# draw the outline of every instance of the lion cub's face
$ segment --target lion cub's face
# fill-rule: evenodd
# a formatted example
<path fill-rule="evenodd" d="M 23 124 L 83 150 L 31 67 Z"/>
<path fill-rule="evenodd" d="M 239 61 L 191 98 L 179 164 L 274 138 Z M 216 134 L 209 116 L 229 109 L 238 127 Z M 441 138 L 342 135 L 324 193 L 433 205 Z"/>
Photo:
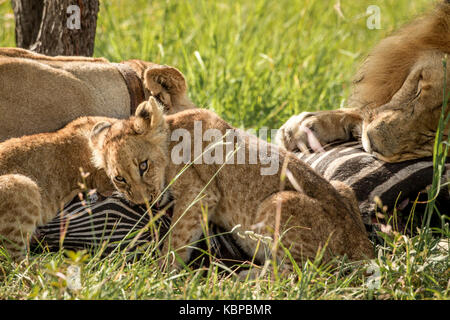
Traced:
<path fill-rule="evenodd" d="M 168 155 L 168 138 L 165 121 L 161 107 L 154 98 L 150 98 L 149 102 L 143 102 L 136 111 L 136 116 L 126 120 L 118 121 L 112 124 L 107 122 L 100 122 L 93 128 L 90 139 L 93 152 L 93 160 L 97 167 L 104 168 L 117 190 L 121 192 L 131 201 L 138 204 L 143 204 L 147 200 L 151 204 L 160 194 L 165 187 L 164 174 L 169 160 Z"/>

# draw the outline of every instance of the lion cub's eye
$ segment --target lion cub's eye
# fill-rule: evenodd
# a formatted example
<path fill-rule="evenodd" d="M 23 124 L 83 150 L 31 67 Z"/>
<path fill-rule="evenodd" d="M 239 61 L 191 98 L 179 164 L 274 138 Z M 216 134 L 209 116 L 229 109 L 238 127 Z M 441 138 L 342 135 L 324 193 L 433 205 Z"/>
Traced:
<path fill-rule="evenodd" d="M 119 182 L 124 183 L 126 182 L 125 178 L 121 176 L 116 176 L 114 179 Z"/>
<path fill-rule="evenodd" d="M 143 175 L 146 171 L 148 168 L 148 160 L 144 160 L 146 161 L 142 161 L 139 165 L 139 167 L 140 175 L 143 176 Z"/>

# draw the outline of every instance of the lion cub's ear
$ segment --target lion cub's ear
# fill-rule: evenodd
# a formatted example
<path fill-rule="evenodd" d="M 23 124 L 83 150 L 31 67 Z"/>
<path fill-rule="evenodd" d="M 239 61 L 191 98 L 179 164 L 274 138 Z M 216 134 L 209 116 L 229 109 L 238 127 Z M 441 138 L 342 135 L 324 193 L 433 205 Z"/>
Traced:
<path fill-rule="evenodd" d="M 148 101 L 142 102 L 138 107 L 135 113 L 135 119 L 133 128 L 136 133 L 141 134 L 146 134 L 152 131 L 161 129 L 164 125 L 165 120 L 164 117 L 163 107 L 154 97 L 150 97 Z"/>
<path fill-rule="evenodd" d="M 182 73 L 178 70 L 176 68 L 165 65 L 154 65 L 148 68 L 147 68 L 144 74 L 144 84 L 145 86 L 152 96 L 157 97 L 164 105 L 166 114 L 168 112 L 177 111 L 172 109 L 177 107 L 178 100 L 182 100 L 186 94 L 187 90 L 187 86 L 186 81 Z"/>
<path fill-rule="evenodd" d="M 103 146 L 106 135 L 110 128 L 111 127 L 111 123 L 104 121 L 95 124 L 90 133 L 90 145 L 92 149 L 93 153 L 93 162 L 96 167 L 100 168 L 104 168 L 104 158 L 101 150 Z"/>

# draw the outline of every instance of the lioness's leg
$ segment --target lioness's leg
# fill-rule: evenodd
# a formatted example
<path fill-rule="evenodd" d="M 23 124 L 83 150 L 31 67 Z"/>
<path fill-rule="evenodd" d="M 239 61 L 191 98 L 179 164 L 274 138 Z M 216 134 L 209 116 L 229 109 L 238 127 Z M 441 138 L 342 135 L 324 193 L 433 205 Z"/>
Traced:
<path fill-rule="evenodd" d="M 41 198 L 38 186 L 30 179 L 22 175 L 13 174 L 0 176 L 0 241 L 8 251 L 10 255 L 13 259 L 18 259 L 24 256 L 27 243 L 35 230 L 38 223 L 41 217 Z"/>
<path fill-rule="evenodd" d="M 315 150 L 314 141 L 316 141 L 322 146 L 335 141 L 348 141 L 360 135 L 362 119 L 358 109 L 344 109 L 340 110 L 311 112 L 304 112 L 298 115 L 291 117 L 278 131 L 276 139 L 276 143 L 290 151 L 301 150 L 303 146 Z"/>

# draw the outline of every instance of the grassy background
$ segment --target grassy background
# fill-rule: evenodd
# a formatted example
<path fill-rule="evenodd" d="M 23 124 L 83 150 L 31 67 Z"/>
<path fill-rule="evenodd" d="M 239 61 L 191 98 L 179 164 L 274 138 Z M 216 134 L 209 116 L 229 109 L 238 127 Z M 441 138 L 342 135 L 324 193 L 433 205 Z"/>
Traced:
<path fill-rule="evenodd" d="M 126 1 L 101 1 L 94 56 L 102 56 L 114 61 L 136 58 L 176 66 L 184 73 L 188 81 L 191 99 L 199 106 L 210 108 L 237 127 L 257 129 L 262 126 L 277 128 L 291 115 L 307 110 L 333 109 L 345 104 L 352 77 L 359 64 L 376 42 L 429 7 L 434 2 L 429 0 L 344 0 L 210 1 L 150 1 L 140 0 Z M 438 245 L 439 239 L 427 239 L 425 248 L 417 249 L 419 238 L 407 238 L 400 233 L 386 239 L 385 246 L 378 246 L 379 258 L 374 261 L 380 271 L 380 288 L 372 291 L 364 285 L 368 279 L 367 268 L 344 264 L 337 270 L 311 263 L 305 266 L 297 275 L 284 279 L 271 275 L 255 281 L 239 281 L 231 275 L 224 277 L 219 275 L 220 267 L 212 267 L 206 270 L 206 278 L 200 271 L 169 274 L 159 272 L 150 256 L 134 263 L 127 262 L 125 254 L 119 254 L 103 259 L 95 255 L 83 259 L 81 255 L 47 254 L 29 259 L 20 264 L 0 263 L 0 298 L 148 298 L 317 299 L 388 298 L 405 299 L 428 298 L 448 298 L 450 282 L 448 253 Z M 0 46 L 14 46 L 14 21 L 9 1 L 0 1 Z M 366 8 L 374 3 L 381 8 L 381 30 L 369 30 L 366 26 Z M 67 289 L 68 267 L 78 265 L 82 267 L 82 290 Z M 340 2 L 340 14 L 335 6 Z"/>
<path fill-rule="evenodd" d="M 95 47 L 95 56 L 102 56 L 114 61 L 136 58 L 176 66 L 186 75 L 192 99 L 199 106 L 213 109 L 233 125 L 245 128 L 267 126 L 277 129 L 290 116 L 305 110 L 334 109 L 345 103 L 352 77 L 358 65 L 376 42 L 407 21 L 421 13 L 433 2 L 429 0 L 377 0 L 340 0 L 342 17 L 335 8 L 336 0 L 218 1 L 154 1 L 142 0 L 124 1 L 101 1 Z M 14 46 L 14 22 L 9 1 L 0 1 L 0 46 Z M 369 30 L 366 26 L 366 8 L 374 3 L 381 8 L 381 30 Z"/>

